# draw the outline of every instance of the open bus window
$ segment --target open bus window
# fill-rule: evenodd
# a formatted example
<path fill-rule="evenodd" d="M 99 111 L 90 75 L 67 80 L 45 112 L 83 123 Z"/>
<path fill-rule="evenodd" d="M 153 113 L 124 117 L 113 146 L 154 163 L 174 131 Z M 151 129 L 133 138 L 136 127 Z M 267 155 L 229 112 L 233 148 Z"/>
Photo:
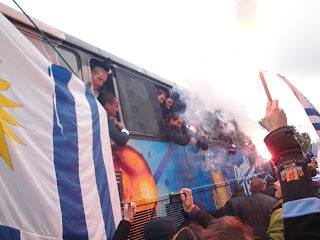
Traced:
<path fill-rule="evenodd" d="M 90 66 L 91 72 L 96 66 L 101 67 L 108 73 L 107 78 L 103 85 L 99 88 L 99 92 L 103 92 L 107 93 L 108 92 L 113 94 L 116 95 L 113 81 L 113 77 L 109 58 L 103 61 L 98 60 L 93 58 L 93 59 L 90 60 Z"/>
<path fill-rule="evenodd" d="M 156 89 L 153 83 L 147 81 L 139 77 L 117 68 L 116 73 L 119 86 L 120 100 L 126 125 L 129 130 L 151 133 L 155 134 L 159 134 L 162 124 L 162 118 L 161 114 L 160 107 L 157 97 Z"/>
<path fill-rule="evenodd" d="M 173 100 L 169 93 L 168 89 L 164 88 L 165 87 L 156 86 L 157 90 L 157 96 L 160 106 L 162 114 L 163 119 L 165 120 L 169 114 L 173 113 L 174 112 L 173 105 Z M 160 101 L 163 100 L 163 102 Z"/>

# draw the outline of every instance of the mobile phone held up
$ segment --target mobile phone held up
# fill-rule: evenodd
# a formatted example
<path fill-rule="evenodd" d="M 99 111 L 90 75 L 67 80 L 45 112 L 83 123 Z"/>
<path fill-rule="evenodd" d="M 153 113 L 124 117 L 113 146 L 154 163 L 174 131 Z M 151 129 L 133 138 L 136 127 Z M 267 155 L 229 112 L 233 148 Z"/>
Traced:
<path fill-rule="evenodd" d="M 169 195 L 170 200 L 170 204 L 176 203 L 180 203 L 182 202 L 181 198 L 181 194 L 184 194 L 186 197 L 186 193 L 185 192 L 181 190 L 182 191 L 175 192 L 171 192 Z"/>

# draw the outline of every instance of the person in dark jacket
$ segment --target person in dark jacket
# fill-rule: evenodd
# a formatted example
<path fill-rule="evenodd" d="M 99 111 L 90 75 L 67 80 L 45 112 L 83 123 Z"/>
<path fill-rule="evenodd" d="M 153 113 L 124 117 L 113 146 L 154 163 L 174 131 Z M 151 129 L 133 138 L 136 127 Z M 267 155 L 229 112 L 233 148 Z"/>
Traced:
<path fill-rule="evenodd" d="M 188 227 L 193 230 L 197 237 L 197 239 L 202 239 L 202 237 L 204 229 L 195 219 L 191 218 L 189 213 L 185 212 L 182 208 L 181 212 L 183 217 L 184 217 L 184 221 L 178 226 L 178 229 L 181 229 L 185 227 Z M 203 202 L 196 200 L 194 200 L 193 203 L 201 210 L 206 210 L 205 208 L 205 204 Z M 212 219 L 210 216 L 210 220 Z M 209 211 L 205 211 L 207 212 Z"/>
<path fill-rule="evenodd" d="M 133 221 L 133 218 L 136 212 L 136 206 L 134 202 L 128 202 L 124 204 L 123 219 L 119 224 L 115 233 L 112 239 L 113 240 L 127 240 L 130 233 L 131 225 Z"/>
<path fill-rule="evenodd" d="M 163 119 L 166 119 L 168 115 L 172 112 L 172 108 L 171 107 L 173 103 L 173 100 L 170 98 L 168 98 L 164 101 L 160 105 L 162 113 Z"/>
<path fill-rule="evenodd" d="M 266 189 L 265 190 L 265 194 L 266 194 L 272 197 L 275 197 L 276 187 L 274 183 L 275 183 L 275 180 L 273 178 L 269 178 L 267 181 Z"/>
<path fill-rule="evenodd" d="M 227 216 L 217 219 L 214 218 L 208 213 L 203 209 L 201 209 L 196 205 L 194 204 L 191 189 L 185 188 L 182 189 L 187 195 L 181 194 L 183 210 L 188 214 L 190 218 L 196 221 L 204 228 L 203 235 L 202 239 L 209 240 L 223 239 L 236 240 L 253 240 L 253 231 L 251 227 L 243 223 L 238 219 L 232 216 Z"/>
<path fill-rule="evenodd" d="M 265 181 L 259 178 L 254 178 L 251 183 L 251 188 L 252 194 L 246 197 L 240 201 L 238 206 L 237 213 L 238 217 L 242 220 L 250 225 L 254 230 L 254 234 L 257 239 L 262 239 L 267 240 L 268 238 L 266 232 L 268 228 L 270 220 L 270 216 L 269 211 L 276 203 L 276 199 L 269 196 L 264 193 L 265 189 Z"/>
<path fill-rule="evenodd" d="M 195 135 L 192 131 L 191 134 L 196 141 L 197 142 L 196 146 L 197 144 L 197 149 L 207 150 L 208 149 L 208 145 L 205 135 L 204 131 L 201 129 L 198 128 L 197 127 Z M 195 121 L 194 119 L 193 121 Z M 191 121 L 192 123 L 192 120 Z"/>
<path fill-rule="evenodd" d="M 287 120 L 286 115 L 282 109 L 278 107 L 278 100 L 268 101 L 265 118 L 265 123 L 269 133 L 264 140 L 269 150 L 273 157 L 272 161 L 276 162 L 278 178 L 280 182 L 283 201 L 283 213 L 282 218 L 284 221 L 284 238 L 287 240 L 293 240 L 304 239 L 302 240 L 320 239 L 320 200 L 317 196 L 314 190 L 307 161 L 303 155 L 301 147 L 297 140 L 294 138 L 293 133 L 287 126 Z"/>
<path fill-rule="evenodd" d="M 167 141 L 171 142 L 170 141 L 180 145 L 183 146 L 187 145 L 190 142 L 193 145 L 197 144 L 195 143 L 197 142 L 193 139 L 191 142 L 189 141 L 191 140 L 189 131 L 183 123 L 183 119 L 180 117 L 179 113 L 172 113 L 167 117 L 165 125 L 165 132 Z"/>
<path fill-rule="evenodd" d="M 121 147 L 125 146 L 129 139 L 129 132 L 125 127 L 125 126 L 122 122 L 118 122 L 116 118 L 115 117 L 119 110 L 119 102 L 117 98 L 111 93 L 101 93 L 98 98 L 98 99 L 107 112 L 108 122 L 109 133 L 110 137 L 117 146 Z"/>
<path fill-rule="evenodd" d="M 225 215 L 235 216 L 236 209 L 238 208 L 238 205 L 241 200 L 246 197 L 246 195 L 244 191 L 244 187 L 241 185 L 236 185 L 234 188 L 234 193 L 231 198 L 231 199 L 227 201 L 224 208 L 225 208 Z"/>
<path fill-rule="evenodd" d="M 236 185 L 234 188 L 234 193 L 231 198 L 231 199 L 227 201 L 224 207 L 224 212 L 223 210 L 224 216 L 226 215 L 235 216 L 236 209 L 238 208 L 238 205 L 240 201 L 246 197 L 246 195 L 244 191 L 244 189 L 242 185 Z"/>
<path fill-rule="evenodd" d="M 199 123 L 195 120 L 191 120 L 189 121 L 190 125 L 188 129 L 187 126 L 183 124 L 183 120 L 180 116 L 179 113 L 175 112 L 167 116 L 165 127 L 166 140 L 170 142 L 170 141 L 180 145 L 183 146 L 187 145 L 189 143 L 192 145 L 196 145 L 198 149 L 200 148 L 204 150 L 208 150 L 208 144 L 204 136 L 204 134 L 202 130 L 197 130 Z"/>
<path fill-rule="evenodd" d="M 243 186 L 241 185 L 236 185 L 234 188 L 233 194 L 231 198 L 226 202 L 225 206 L 219 209 L 215 210 L 208 211 L 213 217 L 218 218 L 228 215 L 231 216 L 236 216 L 236 210 L 240 201 L 244 198 L 246 197 Z"/>
<path fill-rule="evenodd" d="M 158 90 L 157 88 L 157 95 L 159 103 L 160 104 L 161 104 L 166 100 L 167 94 L 165 91 L 159 88 Z"/>

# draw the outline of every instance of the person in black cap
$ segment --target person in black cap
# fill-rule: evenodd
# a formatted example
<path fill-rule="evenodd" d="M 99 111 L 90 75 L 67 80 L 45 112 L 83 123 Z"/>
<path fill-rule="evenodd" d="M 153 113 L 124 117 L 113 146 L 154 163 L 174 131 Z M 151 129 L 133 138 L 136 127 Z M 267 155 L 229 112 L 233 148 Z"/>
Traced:
<path fill-rule="evenodd" d="M 121 147 L 125 146 L 129 139 L 129 132 L 126 128 L 124 124 L 122 122 L 118 122 L 116 118 L 115 117 L 117 113 L 119 110 L 119 102 L 115 95 L 111 93 L 101 93 L 98 98 L 99 101 L 106 110 L 107 112 L 108 121 L 109 133 L 110 137 L 114 142 L 117 146 Z"/>
<path fill-rule="evenodd" d="M 170 240 L 174 237 L 173 236 L 177 234 L 177 227 L 172 218 L 166 217 L 160 217 L 153 219 L 145 226 L 144 231 L 144 238 L 147 240 Z"/>

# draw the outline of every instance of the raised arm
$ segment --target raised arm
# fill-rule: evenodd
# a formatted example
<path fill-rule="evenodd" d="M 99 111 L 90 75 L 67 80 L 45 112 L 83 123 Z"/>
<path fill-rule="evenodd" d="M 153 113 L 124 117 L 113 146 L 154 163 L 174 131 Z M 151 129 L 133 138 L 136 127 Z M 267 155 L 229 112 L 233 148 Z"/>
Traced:
<path fill-rule="evenodd" d="M 268 103 L 265 118 L 265 123 L 267 128 L 270 132 L 265 139 L 266 144 L 278 169 L 277 172 L 281 187 L 284 203 L 283 208 L 283 212 L 285 239 L 320 239 L 320 199 L 316 197 L 309 171 L 307 160 L 304 158 L 301 147 L 297 140 L 294 138 L 293 133 L 287 126 L 287 119 L 283 109 L 279 108 L 277 99 Z"/>

